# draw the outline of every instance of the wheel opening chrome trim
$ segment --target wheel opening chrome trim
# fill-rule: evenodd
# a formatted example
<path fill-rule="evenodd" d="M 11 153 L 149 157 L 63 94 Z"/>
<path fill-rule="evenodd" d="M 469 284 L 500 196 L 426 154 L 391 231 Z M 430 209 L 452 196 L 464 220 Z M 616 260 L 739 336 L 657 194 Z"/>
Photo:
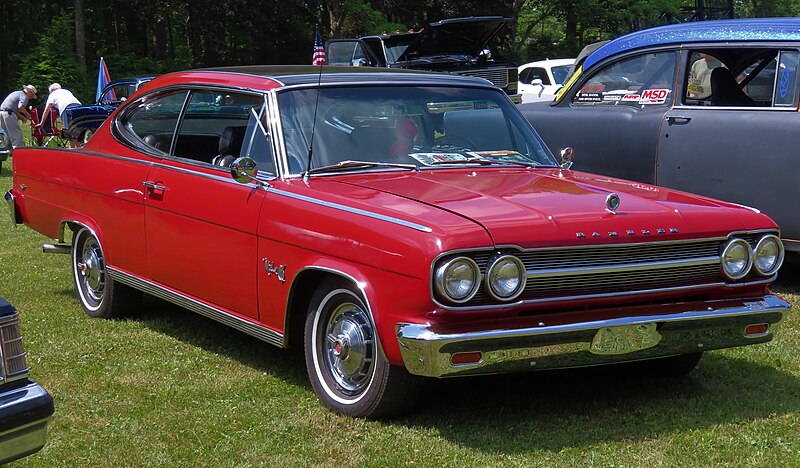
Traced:
<path fill-rule="evenodd" d="M 107 271 L 110 278 L 121 283 L 172 303 L 216 321 L 268 343 L 281 348 L 285 347 L 283 334 L 266 328 L 217 308 L 213 307 L 149 281 L 118 270 L 113 267 L 107 266 Z"/>

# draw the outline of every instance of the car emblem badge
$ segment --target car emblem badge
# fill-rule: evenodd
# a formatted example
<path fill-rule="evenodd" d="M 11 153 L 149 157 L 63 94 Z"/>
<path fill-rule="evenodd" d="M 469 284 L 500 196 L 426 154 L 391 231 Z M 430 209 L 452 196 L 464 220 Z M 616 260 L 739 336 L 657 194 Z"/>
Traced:
<path fill-rule="evenodd" d="M 278 265 L 267 258 L 263 258 L 262 260 L 264 263 L 264 267 L 267 272 L 267 276 L 275 275 L 280 282 L 285 283 L 285 265 Z"/>
<path fill-rule="evenodd" d="M 606 198 L 606 210 L 613 214 L 616 214 L 616 211 L 619 207 L 620 203 L 620 199 L 619 195 L 615 193 L 610 193 Z"/>

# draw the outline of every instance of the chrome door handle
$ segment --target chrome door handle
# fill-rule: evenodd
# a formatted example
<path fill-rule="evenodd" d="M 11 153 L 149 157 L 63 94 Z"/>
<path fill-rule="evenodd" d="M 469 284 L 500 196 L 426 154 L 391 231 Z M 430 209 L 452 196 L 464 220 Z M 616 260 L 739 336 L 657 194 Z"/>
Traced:
<path fill-rule="evenodd" d="M 144 181 L 143 180 L 142 185 L 152 190 L 165 191 L 167 190 L 167 187 L 158 183 L 150 181 Z"/>
<path fill-rule="evenodd" d="M 680 123 L 688 123 L 691 119 L 691 117 L 677 116 L 667 116 L 667 121 L 669 125 Z"/>

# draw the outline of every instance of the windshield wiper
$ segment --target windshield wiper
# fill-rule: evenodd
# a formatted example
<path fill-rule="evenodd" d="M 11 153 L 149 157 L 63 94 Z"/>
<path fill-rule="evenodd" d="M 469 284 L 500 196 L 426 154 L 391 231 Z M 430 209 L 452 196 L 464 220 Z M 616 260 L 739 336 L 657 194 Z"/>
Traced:
<path fill-rule="evenodd" d="M 335 164 L 313 168 L 303 173 L 303 177 L 307 178 L 310 174 L 326 172 L 341 172 L 376 167 L 384 167 L 404 169 L 419 171 L 419 169 L 416 165 L 395 163 L 377 162 L 346 160 Z"/>
<path fill-rule="evenodd" d="M 437 161 L 433 161 L 427 164 L 430 165 L 450 165 L 467 164 L 490 165 L 515 165 L 530 168 L 534 168 L 542 166 L 542 164 L 534 161 L 528 162 L 495 158 L 475 157 L 471 157 L 465 159 L 459 160 Z"/>

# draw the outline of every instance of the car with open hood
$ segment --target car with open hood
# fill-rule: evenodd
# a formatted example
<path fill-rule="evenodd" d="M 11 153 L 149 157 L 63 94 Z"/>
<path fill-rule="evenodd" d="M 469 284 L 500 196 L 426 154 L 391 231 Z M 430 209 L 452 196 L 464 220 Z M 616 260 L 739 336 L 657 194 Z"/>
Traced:
<path fill-rule="evenodd" d="M 577 169 L 668 187 L 754 207 L 766 213 L 779 224 L 786 250 L 800 255 L 800 207 L 791 201 L 797 198 L 795 176 L 800 170 L 800 159 L 793 156 L 800 141 L 797 130 L 800 126 L 800 67 L 800 18 L 759 18 L 677 24 L 641 30 L 598 45 L 580 56 L 573 75 L 551 103 L 525 104 L 522 110 L 554 152 L 570 146 L 574 151 Z"/>
<path fill-rule="evenodd" d="M 431 23 L 423 30 L 366 36 L 356 39 L 334 39 L 326 42 L 326 54 L 329 65 L 384 67 L 434 71 L 483 78 L 503 89 L 518 103 L 522 99 L 518 94 L 518 69 L 513 63 L 494 59 L 488 45 L 511 20 L 503 17 L 472 17 L 447 19 Z"/>
<path fill-rule="evenodd" d="M 297 66 L 293 67 L 245 67 L 177 72 L 154 79 L 123 103 L 81 150 L 23 148 L 15 152 L 13 188 L 5 195 L 14 219 L 55 240 L 44 251 L 69 254 L 78 301 L 90 317 L 110 317 L 138 310 L 142 292 L 167 300 L 279 347 L 303 349 L 308 376 L 320 401 L 331 410 L 356 417 L 378 417 L 405 411 L 421 393 L 424 379 L 644 361 L 663 374 L 690 372 L 705 351 L 770 341 L 789 304 L 767 290 L 784 258 L 777 225 L 762 213 L 740 206 L 649 185 L 570 170 L 568 161 L 559 164 L 506 94 L 480 78 L 368 68 Z"/>

